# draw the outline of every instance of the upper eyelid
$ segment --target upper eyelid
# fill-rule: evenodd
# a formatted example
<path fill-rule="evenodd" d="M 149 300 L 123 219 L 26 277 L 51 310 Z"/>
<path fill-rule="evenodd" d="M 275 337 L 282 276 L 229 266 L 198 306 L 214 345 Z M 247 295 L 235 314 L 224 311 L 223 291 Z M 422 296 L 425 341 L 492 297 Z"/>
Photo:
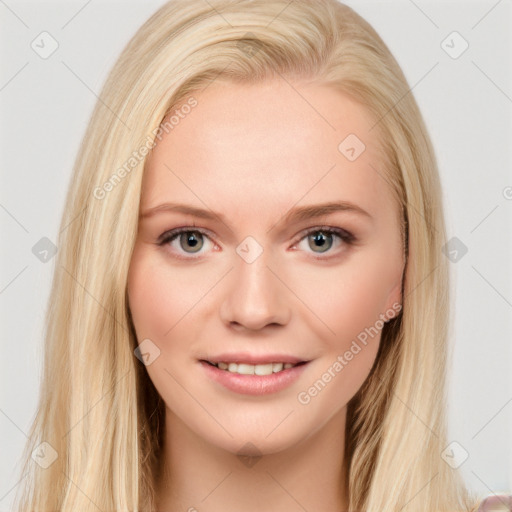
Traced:
<path fill-rule="evenodd" d="M 182 227 L 176 228 L 168 230 L 163 233 L 157 238 L 157 242 L 163 241 L 170 237 L 174 237 L 179 234 L 186 232 L 193 232 L 197 231 L 203 234 L 207 235 L 211 238 L 215 238 L 210 236 L 210 231 L 204 228 L 193 226 L 186 226 Z"/>
<path fill-rule="evenodd" d="M 318 225 L 311 228 L 306 228 L 302 230 L 297 234 L 298 240 L 302 239 L 303 237 L 312 232 L 320 231 L 324 231 L 331 232 L 341 237 L 344 233 L 348 237 L 355 239 L 355 236 L 349 231 L 343 228 L 331 226 L 322 225 Z"/>

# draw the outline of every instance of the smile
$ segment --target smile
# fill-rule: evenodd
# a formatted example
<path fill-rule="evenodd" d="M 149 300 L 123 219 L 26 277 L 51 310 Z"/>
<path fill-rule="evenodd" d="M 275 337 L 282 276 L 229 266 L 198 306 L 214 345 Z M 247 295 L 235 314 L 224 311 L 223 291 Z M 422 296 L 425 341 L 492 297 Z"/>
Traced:
<path fill-rule="evenodd" d="M 297 380 L 311 361 L 286 362 L 272 362 L 252 364 L 244 362 L 225 362 L 220 360 L 216 363 L 202 359 L 199 363 L 205 375 L 209 380 L 234 393 L 248 395 L 266 395 L 276 393 L 289 387 Z"/>

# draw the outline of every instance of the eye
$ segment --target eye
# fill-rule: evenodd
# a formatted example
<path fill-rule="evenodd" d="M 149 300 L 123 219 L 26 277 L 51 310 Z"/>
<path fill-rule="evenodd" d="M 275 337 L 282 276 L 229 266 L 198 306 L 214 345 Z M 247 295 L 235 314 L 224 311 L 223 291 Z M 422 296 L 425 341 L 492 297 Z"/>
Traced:
<path fill-rule="evenodd" d="M 350 233 L 342 229 L 326 227 L 316 227 L 314 228 L 302 233 L 298 244 L 296 244 L 292 247 L 300 246 L 303 241 L 306 242 L 308 248 L 312 250 L 314 253 L 322 255 L 330 251 L 333 246 L 339 247 L 343 245 L 350 245 L 355 241 L 355 237 Z"/>
<path fill-rule="evenodd" d="M 165 233 L 158 238 L 157 245 L 161 246 L 168 245 L 173 248 L 173 252 L 177 252 L 177 258 L 192 259 L 197 258 L 200 256 L 184 257 L 179 255 L 180 252 L 190 255 L 199 253 L 205 244 L 205 240 L 209 240 L 209 236 L 203 230 L 187 228 L 178 228 Z"/>
<path fill-rule="evenodd" d="M 157 239 L 157 245 L 162 246 L 166 245 L 170 246 L 177 257 L 183 259 L 196 259 L 200 257 L 206 241 L 213 244 L 207 232 L 201 229 L 194 229 L 196 226 L 189 226 L 175 229 L 164 233 Z M 319 226 L 301 233 L 300 238 L 291 248 L 300 247 L 300 243 L 306 242 L 308 247 L 313 253 L 321 255 L 329 252 L 334 246 L 338 247 L 352 244 L 356 240 L 355 236 L 344 229 Z M 324 255 L 316 259 L 325 259 Z"/>

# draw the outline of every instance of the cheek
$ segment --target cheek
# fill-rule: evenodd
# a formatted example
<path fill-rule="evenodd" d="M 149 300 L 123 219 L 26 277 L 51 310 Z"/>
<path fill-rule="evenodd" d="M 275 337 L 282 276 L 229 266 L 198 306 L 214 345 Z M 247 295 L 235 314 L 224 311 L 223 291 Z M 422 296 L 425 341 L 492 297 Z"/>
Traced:
<path fill-rule="evenodd" d="M 337 349 L 341 349 L 359 335 L 375 325 L 379 319 L 379 315 L 386 311 L 391 289 L 394 284 L 394 277 L 385 262 L 369 255 L 354 255 L 351 259 L 335 267 L 305 271 L 301 273 L 301 279 L 297 279 L 297 294 L 311 309 L 324 326 L 322 330 L 324 339 L 331 340 Z M 381 321 L 376 324 L 382 328 Z"/>
<path fill-rule="evenodd" d="M 129 305 L 139 342 L 144 338 L 157 339 L 172 326 L 173 319 L 169 312 L 168 305 L 172 298 L 168 290 L 164 293 L 165 286 L 154 267 L 140 265 L 131 272 L 128 289 L 129 299 Z"/>
<path fill-rule="evenodd" d="M 181 381 L 183 376 L 176 373 L 182 366 L 184 356 L 188 350 L 190 339 L 194 334 L 191 328 L 190 318 L 194 316 L 194 306 L 205 292 L 199 279 L 197 286 L 191 286 L 191 276 L 186 272 L 180 272 L 166 264 L 157 256 L 141 244 L 134 251 L 128 277 L 128 300 L 138 343 L 148 339 L 154 343 L 160 352 L 146 368 L 149 376 L 159 393 L 168 402 L 174 396 L 180 396 L 180 388 L 170 376 L 169 371 Z M 150 345 L 152 349 L 154 354 L 157 349 Z"/>
<path fill-rule="evenodd" d="M 187 273 L 175 271 L 170 271 L 171 267 L 162 263 L 160 259 L 136 249 L 133 256 L 129 271 L 128 286 L 129 305 L 139 342 L 144 338 L 154 339 L 160 345 L 171 336 L 173 331 L 178 327 L 181 320 L 201 298 L 204 292 L 199 280 L 193 286 Z"/>
<path fill-rule="evenodd" d="M 348 403 L 360 388 L 368 376 L 377 356 L 384 321 L 378 316 L 386 310 L 386 301 L 391 285 L 390 275 L 386 274 L 378 260 L 370 258 L 366 259 L 360 257 L 323 273 L 316 271 L 304 282 L 300 292 L 305 301 L 322 321 L 314 318 L 310 326 L 322 324 L 322 330 L 317 333 L 322 356 L 306 384 L 311 387 L 302 389 L 303 394 L 298 397 L 301 404 L 309 404 L 308 411 L 326 417 Z"/>

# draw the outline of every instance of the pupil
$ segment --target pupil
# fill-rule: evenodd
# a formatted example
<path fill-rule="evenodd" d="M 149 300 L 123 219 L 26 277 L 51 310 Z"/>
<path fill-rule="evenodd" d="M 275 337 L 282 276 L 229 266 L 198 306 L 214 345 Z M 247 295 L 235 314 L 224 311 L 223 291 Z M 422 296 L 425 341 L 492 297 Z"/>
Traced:
<path fill-rule="evenodd" d="M 314 241 L 315 245 L 312 249 L 319 248 L 323 248 L 327 251 L 332 245 L 332 240 L 330 245 L 328 243 L 326 247 L 326 242 L 325 237 L 328 236 L 330 237 L 332 235 L 327 235 L 324 233 L 320 231 L 318 231 L 316 235 L 311 235 Z M 315 251 L 318 252 L 326 252 L 324 251 Z"/>
<path fill-rule="evenodd" d="M 190 231 L 188 232 L 182 233 L 181 238 L 182 236 L 181 240 L 186 239 L 186 243 L 195 251 L 190 251 L 192 252 L 196 252 L 201 249 L 202 245 L 202 242 L 197 241 L 197 235 L 202 236 L 199 232 L 195 231 Z M 186 249 L 185 247 L 182 248 Z"/>

